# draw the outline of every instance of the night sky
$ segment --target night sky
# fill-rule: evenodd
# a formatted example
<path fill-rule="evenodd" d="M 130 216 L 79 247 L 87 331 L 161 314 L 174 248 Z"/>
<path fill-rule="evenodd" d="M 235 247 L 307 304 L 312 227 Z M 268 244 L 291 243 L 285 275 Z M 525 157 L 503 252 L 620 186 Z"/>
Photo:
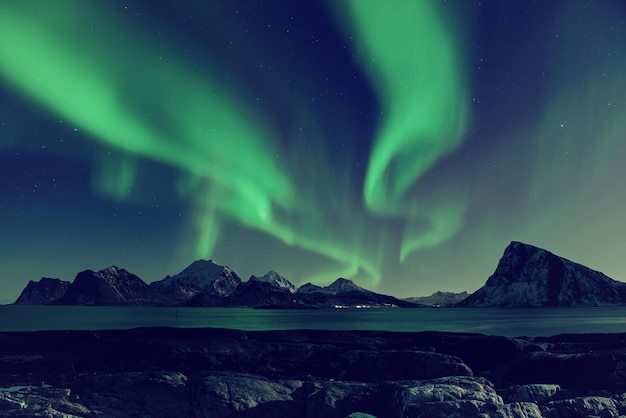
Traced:
<path fill-rule="evenodd" d="M 424 295 L 437 291 L 473 291 L 483 285 L 511 240 L 534 244 L 620 280 L 626 280 L 626 10 L 623 0 L 478 1 L 410 0 L 297 0 L 165 1 L 3 0 L 0 6 L 0 301 L 13 302 L 27 282 L 44 276 L 72 280 L 78 271 L 118 265 L 150 282 L 177 273 L 199 257 L 232 267 L 243 279 L 274 269 L 298 285 L 309 281 L 324 286 L 338 277 L 350 278 L 363 287 L 400 297 Z"/>

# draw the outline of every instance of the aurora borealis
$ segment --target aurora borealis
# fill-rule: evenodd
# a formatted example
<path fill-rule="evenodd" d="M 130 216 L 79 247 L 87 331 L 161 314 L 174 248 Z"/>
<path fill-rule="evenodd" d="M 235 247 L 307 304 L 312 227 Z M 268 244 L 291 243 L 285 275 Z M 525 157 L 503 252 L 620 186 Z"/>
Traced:
<path fill-rule="evenodd" d="M 6 0 L 0 6 L 0 300 L 13 301 L 27 282 L 45 276 L 72 280 L 77 271 L 119 265 L 150 282 L 178 272 L 197 258 L 211 258 L 232 268 L 244 278 L 274 269 L 295 283 L 327 284 L 341 276 L 376 291 L 402 297 L 479 288 L 493 271 L 503 250 L 511 240 L 525 241 L 601 271 L 618 280 L 626 280 L 626 258 L 621 255 L 626 233 L 626 198 L 621 179 L 626 177 L 626 6 L 618 0 L 509 4 L 493 1 L 302 1 L 158 2 L 154 1 Z"/>

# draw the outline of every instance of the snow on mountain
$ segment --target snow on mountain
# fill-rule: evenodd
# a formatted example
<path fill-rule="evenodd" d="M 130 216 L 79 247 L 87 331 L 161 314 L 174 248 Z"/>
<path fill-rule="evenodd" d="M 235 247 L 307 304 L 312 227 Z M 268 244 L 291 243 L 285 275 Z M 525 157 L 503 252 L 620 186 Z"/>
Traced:
<path fill-rule="evenodd" d="M 147 284 L 137 276 L 125 270 L 114 266 L 95 272 L 91 270 L 86 270 L 79 273 L 63 295 L 53 303 L 61 305 L 149 305 L 154 303 L 154 296 Z"/>
<path fill-rule="evenodd" d="M 291 293 L 295 293 L 297 289 L 295 285 L 281 275 L 274 271 L 270 271 L 263 276 L 256 279 L 260 281 L 269 283 L 279 288 L 288 289 Z"/>
<path fill-rule="evenodd" d="M 200 294 L 212 297 L 219 297 L 224 298 L 233 295 L 241 281 L 238 275 L 229 267 L 216 264 L 213 260 L 197 260 L 179 273 L 173 276 L 168 276 L 164 279 L 160 281 L 151 283 L 150 287 L 158 293 L 178 302 L 184 302 Z"/>
<path fill-rule="evenodd" d="M 457 305 L 464 307 L 531 307 L 554 306 L 601 306 L 626 304 L 626 283 L 616 281 L 597 271 L 555 255 L 543 249 L 519 242 L 512 242 L 506 249 L 493 275 L 489 277 L 485 285 Z"/>

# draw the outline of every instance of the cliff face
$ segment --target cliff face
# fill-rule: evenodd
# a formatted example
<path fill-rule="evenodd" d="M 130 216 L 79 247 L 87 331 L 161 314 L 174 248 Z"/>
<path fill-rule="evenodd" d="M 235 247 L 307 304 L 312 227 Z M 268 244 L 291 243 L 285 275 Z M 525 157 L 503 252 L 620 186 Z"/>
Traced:
<path fill-rule="evenodd" d="M 626 304 L 626 283 L 616 281 L 597 271 L 555 255 L 543 249 L 519 242 L 512 242 L 506 249 L 493 275 L 489 277 L 485 285 L 457 305 L 461 307 L 540 307 L 563 306 L 601 306 Z"/>

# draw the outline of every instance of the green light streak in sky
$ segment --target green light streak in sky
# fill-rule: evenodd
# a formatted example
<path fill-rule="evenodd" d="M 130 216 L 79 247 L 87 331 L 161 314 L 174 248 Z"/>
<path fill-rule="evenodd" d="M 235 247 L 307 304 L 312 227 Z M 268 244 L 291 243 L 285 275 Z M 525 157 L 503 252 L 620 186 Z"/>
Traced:
<path fill-rule="evenodd" d="M 398 2 L 371 0 L 351 0 L 349 4 L 350 25 L 354 28 L 358 55 L 381 102 L 381 125 L 371 152 L 364 188 L 364 197 L 367 207 L 376 213 L 387 216 L 409 216 L 409 225 L 403 246 L 401 260 L 412 250 L 434 246 L 452 236 L 462 223 L 462 207 L 455 201 L 442 202 L 435 212 L 426 213 L 410 195 L 411 190 L 419 178 L 443 156 L 459 145 L 462 139 L 466 117 L 465 94 L 459 72 L 460 66 L 452 36 L 439 14 L 433 1 L 406 1 Z M 413 219 L 415 215 L 428 221 L 432 228 L 417 235 L 411 231 L 420 229 L 410 225 L 414 222 L 421 223 L 420 219 Z"/>
<path fill-rule="evenodd" d="M 466 202 L 457 196 L 456 203 L 454 198 L 446 199 L 440 207 L 431 208 L 423 211 L 423 218 L 427 224 L 425 228 L 416 220 L 407 223 L 405 238 L 402 243 L 400 256 L 400 260 L 404 261 L 412 252 L 423 249 L 435 247 L 453 236 L 461 228 L 466 207 Z"/>
<path fill-rule="evenodd" d="M 128 154 L 122 155 L 110 155 L 104 156 L 97 161 L 98 167 L 95 174 L 92 178 L 94 188 L 106 197 L 110 197 L 119 200 L 123 200 L 130 197 L 134 186 L 137 173 L 137 160 Z"/>
<path fill-rule="evenodd" d="M 425 206 L 412 195 L 417 180 L 444 155 L 460 143 L 465 119 L 464 96 L 454 44 L 434 6 L 428 2 L 384 2 L 361 0 L 349 2 L 350 21 L 355 30 L 359 57 L 380 99 L 383 114 L 371 154 L 364 185 L 365 206 L 353 197 L 351 168 L 323 166 L 328 149 L 306 157 L 297 141 L 314 144 L 328 140 L 315 131 L 300 139 L 288 138 L 289 148 L 279 144 L 277 131 L 264 108 L 239 85 L 220 74 L 219 57 L 190 57 L 136 29 L 130 22 L 101 3 L 88 3 L 76 0 L 37 1 L 25 5 L 19 2 L 6 2 L 0 10 L 0 74 L 14 88 L 113 152 L 96 155 L 92 185 L 101 196 L 129 201 L 141 186 L 136 183 L 142 157 L 180 169 L 179 190 L 193 204 L 194 252 L 197 257 L 213 257 L 227 222 L 268 234 L 283 244 L 310 251 L 330 259 L 336 275 L 367 277 L 372 286 L 380 281 L 384 258 L 395 251 L 402 261 L 413 251 L 434 246 L 453 235 L 462 223 L 464 204 L 455 196 L 441 192 Z M 387 229 L 388 218 L 401 220 L 406 226 L 401 245 Z M 315 115 L 307 114 L 304 119 L 315 119 Z"/>
<path fill-rule="evenodd" d="M 102 156 L 95 163 L 93 185 L 101 195 L 118 199 L 130 199 L 136 190 L 137 158 L 146 158 L 178 168 L 181 172 L 179 190 L 193 202 L 195 237 L 194 251 L 197 257 L 211 257 L 217 247 L 224 222 L 231 222 L 269 234 L 285 244 L 309 250 L 335 261 L 338 266 L 335 272 L 351 276 L 364 273 L 375 282 L 381 278 L 378 258 L 367 255 L 373 251 L 365 248 L 358 229 L 364 226 L 361 214 L 353 214 L 350 205 L 341 205 L 341 220 L 334 211 L 324 212 L 311 189 L 322 195 L 329 192 L 319 188 L 333 182 L 327 179 L 321 186 L 316 181 L 288 174 L 268 121 L 261 122 L 255 115 L 264 113 L 253 100 L 212 72 L 210 64 L 194 62 L 133 28 L 122 18 L 111 18 L 110 10 L 97 8 L 103 4 L 69 0 L 28 2 L 4 3 L 0 11 L 0 74 L 14 89 L 75 126 L 88 137 L 115 150 L 116 157 Z M 345 196 L 346 190 L 338 189 L 323 197 L 328 201 Z M 314 229 L 317 223 L 326 227 L 323 231 Z"/>
<path fill-rule="evenodd" d="M 291 208 L 293 199 L 292 186 L 284 171 L 275 160 L 275 152 L 268 130 L 251 117 L 252 111 L 234 95 L 221 90 L 219 81 L 205 75 L 201 76 L 175 63 L 162 62 L 154 57 L 162 51 L 153 44 L 155 52 L 147 55 L 141 42 L 142 36 L 119 23 L 115 27 L 104 21 L 90 22 L 106 36 L 92 32 L 81 23 L 79 1 L 49 2 L 37 2 L 39 12 L 3 7 L 0 17 L 0 71 L 19 90 L 105 144 L 126 152 L 176 166 L 190 175 L 208 179 L 220 198 L 215 205 L 235 218 L 243 218 L 247 224 L 269 224 L 274 206 Z M 121 163 L 119 173 L 112 175 L 110 163 L 102 162 L 102 178 L 93 182 L 105 193 L 120 198 L 127 197 L 133 178 L 131 166 Z M 213 250 L 207 243 L 217 239 L 205 237 L 218 232 L 202 231 L 203 252 Z M 112 45 L 109 35 L 121 32 L 127 36 L 123 43 Z M 68 16 L 74 10 L 77 16 Z"/>

